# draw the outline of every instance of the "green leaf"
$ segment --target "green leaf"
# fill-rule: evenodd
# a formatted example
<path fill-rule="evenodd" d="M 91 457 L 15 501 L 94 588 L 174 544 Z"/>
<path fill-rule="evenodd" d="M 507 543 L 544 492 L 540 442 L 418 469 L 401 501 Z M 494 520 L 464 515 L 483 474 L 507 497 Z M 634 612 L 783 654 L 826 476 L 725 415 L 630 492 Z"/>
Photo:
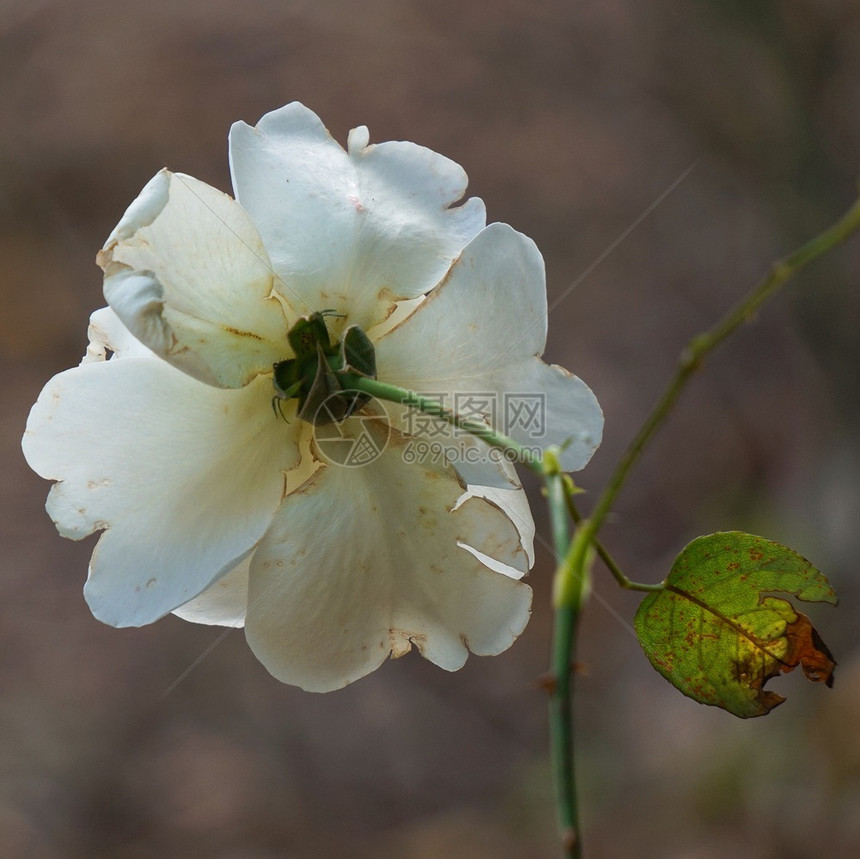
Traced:
<path fill-rule="evenodd" d="M 832 685 L 834 660 L 807 617 L 773 593 L 786 593 L 804 601 L 836 604 L 838 598 L 825 577 L 808 561 L 787 547 L 743 532 L 724 532 L 698 538 L 683 550 L 674 563 L 663 590 L 647 595 L 640 605 L 635 618 L 636 633 L 652 665 L 682 693 L 702 703 L 720 707 L 742 718 L 765 715 L 785 698 L 762 687 L 770 678 L 801 666 L 808 679 Z"/>

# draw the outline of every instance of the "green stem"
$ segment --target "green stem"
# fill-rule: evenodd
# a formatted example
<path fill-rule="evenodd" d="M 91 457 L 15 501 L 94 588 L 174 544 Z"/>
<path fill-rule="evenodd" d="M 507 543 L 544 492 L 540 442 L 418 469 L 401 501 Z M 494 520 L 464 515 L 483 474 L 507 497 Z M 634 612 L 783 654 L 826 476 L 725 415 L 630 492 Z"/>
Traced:
<path fill-rule="evenodd" d="M 543 462 L 543 473 L 549 510 L 551 530 L 556 559 L 558 563 L 566 556 L 570 541 L 570 533 L 566 514 L 567 508 L 567 488 L 565 484 L 565 476 L 561 469 L 560 463 L 556 449 L 551 448 L 544 453 Z"/>
<path fill-rule="evenodd" d="M 571 604 L 563 606 L 555 606 L 551 663 L 551 682 L 549 688 L 549 722 L 552 766 L 559 829 L 565 856 L 577 859 L 581 856 L 581 845 L 575 771 L 575 743 L 573 717 L 572 670 L 579 605 Z M 558 567 L 555 577 L 555 585 L 569 574 L 566 565 L 570 542 L 566 503 L 568 491 L 556 452 L 550 448 L 544 455 L 544 474 L 553 540 Z"/>
<path fill-rule="evenodd" d="M 552 681 L 549 711 L 553 769 L 560 831 L 564 855 L 570 859 L 582 859 L 582 841 L 578 818 L 578 801 L 576 785 L 574 720 L 573 707 L 574 679 L 573 665 L 579 616 L 589 584 L 589 549 L 594 536 L 591 524 L 584 519 L 566 549 L 561 545 L 557 546 L 560 560 L 553 584 L 553 604 L 555 616 L 552 647 Z"/>
<path fill-rule="evenodd" d="M 490 446 L 514 452 L 522 463 L 545 478 L 556 554 L 559 559 L 552 592 L 555 615 L 552 651 L 552 685 L 550 697 L 550 722 L 553 764 L 560 829 L 566 857 L 578 859 L 582 856 L 575 777 L 574 738 L 572 714 L 573 682 L 571 664 L 574 654 L 579 612 L 588 587 L 589 550 L 593 546 L 622 587 L 640 590 L 660 590 L 664 585 L 643 585 L 629 581 L 596 537 L 627 477 L 658 429 L 663 424 L 693 372 L 700 368 L 706 356 L 739 327 L 751 319 L 760 306 L 798 271 L 843 241 L 860 227 L 860 198 L 839 222 L 772 267 L 771 272 L 728 315 L 709 331 L 692 339 L 682 354 L 673 379 L 620 460 L 589 519 L 581 519 L 572 498 L 572 487 L 566 487 L 555 453 L 550 451 L 541 459 L 522 448 L 517 442 L 478 422 L 462 418 L 418 394 L 356 374 L 338 373 L 342 385 L 378 398 L 418 408 L 484 440 Z M 569 540 L 564 504 L 578 525 L 573 540 Z"/>
<path fill-rule="evenodd" d="M 627 578 L 597 540 L 597 535 L 617 495 L 646 446 L 668 415 L 693 372 L 700 367 L 705 357 L 754 314 L 760 306 L 788 280 L 805 266 L 843 241 L 860 226 L 860 203 L 859 199 L 840 221 L 774 266 L 768 276 L 714 328 L 692 340 L 682 354 L 675 376 L 625 453 L 596 504 L 590 519 L 582 519 L 573 500 L 573 486 L 564 487 L 556 462 L 549 461 L 545 472 L 552 522 L 556 523 L 559 513 L 553 511 L 558 502 L 559 490 L 564 492 L 571 517 L 578 526 L 574 538 L 564 552 L 563 541 L 556 537 L 556 551 L 561 559 L 554 581 L 553 684 L 550 702 L 550 723 L 553 748 L 553 762 L 559 818 L 565 855 L 574 859 L 581 858 L 574 762 L 574 738 L 572 714 L 573 680 L 571 670 L 579 611 L 586 591 L 589 547 L 593 545 L 621 587 L 660 591 L 664 585 L 638 585 Z"/>
<path fill-rule="evenodd" d="M 553 769 L 560 830 L 564 855 L 570 859 L 580 859 L 582 852 L 582 842 L 578 820 L 578 805 L 575 766 L 575 745 L 573 711 L 573 670 L 579 614 L 588 588 L 588 571 L 589 547 L 594 534 L 587 519 L 581 523 L 569 545 L 557 544 L 556 549 L 560 559 L 553 585 L 553 604 L 555 616 L 552 647 L 552 680 L 549 711 Z M 555 476 L 548 470 L 547 479 L 550 486 Z"/>
<path fill-rule="evenodd" d="M 706 356 L 743 324 L 751 320 L 760 306 L 776 292 L 782 285 L 807 265 L 844 241 L 860 227 L 860 199 L 858 199 L 843 217 L 829 228 L 794 252 L 772 266 L 770 273 L 712 329 L 693 338 L 682 352 L 675 375 L 639 431 L 621 458 L 606 487 L 598 499 L 590 518 L 596 536 L 630 472 L 641 456 L 645 448 L 667 417 L 692 374 L 701 367 Z"/>
<path fill-rule="evenodd" d="M 353 373 L 342 372 L 337 375 L 344 389 L 361 391 L 377 399 L 389 401 L 416 408 L 423 412 L 436 417 L 483 440 L 489 446 L 515 454 L 516 460 L 538 474 L 543 474 L 542 459 L 523 447 L 513 439 L 480 422 L 464 418 L 445 408 L 435 401 L 403 388 Z"/>
<path fill-rule="evenodd" d="M 571 661 L 575 650 L 578 610 L 572 606 L 556 607 L 553 634 L 552 653 L 553 677 L 549 705 L 551 751 L 559 827 L 564 855 L 573 859 L 581 857 L 581 840 L 578 819 L 578 808 L 575 767 L 575 751 L 573 721 L 573 682 Z"/>
<path fill-rule="evenodd" d="M 664 583 L 652 584 L 636 582 L 626 576 L 600 540 L 595 537 L 593 541 L 594 548 L 606 567 L 616 580 L 619 586 L 625 589 L 646 592 L 651 592 L 664 590 Z M 573 499 L 573 492 L 571 487 L 567 487 L 566 496 L 566 504 L 569 515 L 575 524 L 579 524 L 582 520 L 582 516 Z"/>
<path fill-rule="evenodd" d="M 567 519 L 567 489 L 556 453 L 550 449 L 542 457 L 536 457 L 512 439 L 479 422 L 468 420 L 444 408 L 437 402 L 402 388 L 357 374 L 339 372 L 337 377 L 344 388 L 363 392 L 375 398 L 413 407 L 477 436 L 491 446 L 515 453 L 518 460 L 545 478 L 555 552 L 559 562 L 554 588 L 556 593 L 565 592 L 565 604 L 555 604 L 555 619 L 553 636 L 552 679 L 550 694 L 550 730 L 557 811 L 562 842 L 566 858 L 581 859 L 581 849 L 575 776 L 574 737 L 572 715 L 572 687 L 571 664 L 575 648 L 575 637 L 585 574 L 585 552 L 581 554 L 576 569 L 568 566 L 570 543 Z M 587 549 L 588 544 L 574 539 L 573 544 L 581 544 Z"/>

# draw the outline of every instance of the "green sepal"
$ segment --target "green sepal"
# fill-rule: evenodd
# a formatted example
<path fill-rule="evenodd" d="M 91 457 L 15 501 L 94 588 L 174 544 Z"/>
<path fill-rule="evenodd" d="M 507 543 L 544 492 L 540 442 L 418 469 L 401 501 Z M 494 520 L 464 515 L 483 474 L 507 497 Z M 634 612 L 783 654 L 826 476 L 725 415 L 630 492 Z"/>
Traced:
<path fill-rule="evenodd" d="M 303 382 L 302 369 L 297 359 L 289 359 L 274 364 L 273 371 L 273 384 L 277 398 L 286 399 L 297 396 Z"/>
<path fill-rule="evenodd" d="M 343 390 L 337 374 L 341 372 L 348 372 L 376 379 L 375 349 L 363 330 L 356 325 L 348 326 L 340 343 L 332 344 L 324 319 L 324 315 L 334 315 L 332 311 L 322 311 L 300 318 L 288 333 L 288 340 L 296 357 L 276 363 L 273 369 L 273 384 L 275 391 L 273 407 L 277 413 L 276 401 L 295 397 L 299 401 L 297 413 L 301 419 L 317 425 L 339 422 L 347 418 L 371 399 L 367 394 Z"/>
<path fill-rule="evenodd" d="M 342 387 L 335 373 L 330 367 L 323 352 L 322 345 L 318 343 L 317 348 L 318 357 L 315 376 L 309 390 L 300 400 L 298 414 L 299 418 L 315 425 L 322 425 L 340 421 L 348 416 L 346 404 L 342 402 L 340 397 L 333 396 L 342 391 Z"/>
<path fill-rule="evenodd" d="M 303 366 L 316 360 L 318 344 L 322 348 L 325 355 L 335 354 L 323 315 L 332 315 L 332 310 L 313 313 L 298 320 L 289 331 L 287 337 L 289 343 L 299 364 Z"/>
<path fill-rule="evenodd" d="M 377 372 L 375 357 L 375 350 L 372 343 L 363 330 L 358 325 L 351 325 L 346 330 L 340 345 L 341 370 L 355 373 L 375 380 Z"/>

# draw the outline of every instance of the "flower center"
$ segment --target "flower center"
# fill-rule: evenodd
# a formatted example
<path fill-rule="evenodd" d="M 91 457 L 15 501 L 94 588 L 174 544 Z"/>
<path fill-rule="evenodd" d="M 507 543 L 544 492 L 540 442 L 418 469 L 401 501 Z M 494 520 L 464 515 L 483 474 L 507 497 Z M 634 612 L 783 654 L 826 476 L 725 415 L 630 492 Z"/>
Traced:
<path fill-rule="evenodd" d="M 341 340 L 332 342 L 324 317 L 339 315 L 333 310 L 322 310 L 300 318 L 286 335 L 295 357 L 274 364 L 273 383 L 275 391 L 272 407 L 278 411 L 282 400 L 294 398 L 298 400 L 298 417 L 317 426 L 344 420 L 370 399 L 368 395 L 343 388 L 338 374 L 348 372 L 376 379 L 375 349 L 367 336 L 359 326 L 353 325 L 347 327 Z"/>

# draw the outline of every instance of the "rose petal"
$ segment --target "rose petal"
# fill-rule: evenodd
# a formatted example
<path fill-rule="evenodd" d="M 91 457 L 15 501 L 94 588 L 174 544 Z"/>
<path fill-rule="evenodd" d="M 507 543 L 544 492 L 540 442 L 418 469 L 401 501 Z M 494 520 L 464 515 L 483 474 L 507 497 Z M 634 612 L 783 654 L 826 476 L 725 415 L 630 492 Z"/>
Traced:
<path fill-rule="evenodd" d="M 504 224 L 490 224 L 464 249 L 445 281 L 400 324 L 376 342 L 376 353 L 379 378 L 419 393 L 445 394 L 444 405 L 461 413 L 471 405 L 497 428 L 524 446 L 540 451 L 552 445 L 567 446 L 560 456 L 564 470 L 581 470 L 601 443 L 603 415 L 595 396 L 584 382 L 560 368 L 540 361 L 546 338 L 546 301 L 543 260 L 533 241 Z"/>
<path fill-rule="evenodd" d="M 288 425 L 271 414 L 271 380 L 262 377 L 239 391 L 204 386 L 161 361 L 142 357 L 86 363 L 51 379 L 32 409 L 22 444 L 29 465 L 43 477 L 58 481 L 49 495 L 48 510 L 62 535 L 78 540 L 100 529 L 106 529 L 94 551 L 85 594 L 95 616 L 114 626 L 147 624 L 193 598 L 231 567 L 260 539 L 284 493 L 284 472 L 297 464 L 298 452 L 293 437 L 295 424 Z"/>
<path fill-rule="evenodd" d="M 236 627 L 244 626 L 248 600 L 248 578 L 252 551 L 234 568 L 194 599 L 173 611 L 175 615 L 189 622 Z M 299 461 L 293 468 L 284 474 L 284 491 L 286 495 L 299 488 L 318 470 L 325 465 L 313 455 L 313 427 L 309 423 L 299 422 L 296 427 Z"/>
<path fill-rule="evenodd" d="M 401 443 L 395 437 L 373 463 L 355 469 L 335 465 L 318 472 L 301 490 L 288 496 L 252 559 L 246 634 L 253 651 L 276 678 L 314 692 L 340 688 L 377 668 L 389 655 L 401 656 L 415 646 L 425 657 L 449 671 L 461 667 L 470 651 L 481 655 L 497 654 L 510 646 L 528 622 L 531 589 L 510 577 L 491 571 L 457 543 L 462 542 L 515 568 L 524 552 L 514 525 L 499 508 L 475 496 L 456 506 L 463 490 L 450 470 L 405 465 L 401 456 Z M 379 429 L 370 422 L 363 423 L 379 443 Z M 345 423 L 356 434 L 354 419 Z"/>
<path fill-rule="evenodd" d="M 290 356 L 285 334 L 291 324 L 274 289 L 274 275 L 266 251 L 256 229 L 240 205 L 226 195 L 193 178 L 163 170 L 152 179 L 118 224 L 98 258 L 105 271 L 104 297 L 131 333 L 150 349 L 181 370 L 206 383 L 222 387 L 240 387 L 261 373 L 269 373 L 274 362 Z"/>
<path fill-rule="evenodd" d="M 369 407 L 381 415 L 394 430 L 408 438 L 402 455 L 408 463 L 422 462 L 438 465 L 450 465 L 454 467 L 464 484 L 482 485 L 508 489 L 521 486 L 514 469 L 507 466 L 503 452 L 492 448 L 481 440 L 463 430 L 456 429 L 447 423 L 415 408 L 401 406 L 388 401 L 384 403 L 374 399 Z"/>
<path fill-rule="evenodd" d="M 173 614 L 188 622 L 210 625 L 217 625 L 238 628 L 244 626 L 248 597 L 248 587 L 249 569 L 253 550 L 251 550 L 238 564 L 192 600 L 173 610 Z"/>
<path fill-rule="evenodd" d="M 122 323 L 110 307 L 105 307 L 91 313 L 88 331 L 89 344 L 81 363 L 107 360 L 111 357 L 147 357 L 158 361 L 158 356 L 136 339 Z"/>
<path fill-rule="evenodd" d="M 536 530 L 526 492 L 520 487 L 513 488 L 509 486 L 502 487 L 479 485 L 469 485 L 458 503 L 463 503 L 471 497 L 483 498 L 500 508 L 513 523 L 517 529 L 521 545 L 526 555 L 517 559 L 518 563 L 512 567 L 496 561 L 492 563 L 484 561 L 492 568 L 518 579 L 533 566 L 535 558 L 534 553 L 534 541 Z M 507 474 L 509 482 L 513 484 L 517 480 L 514 468 L 509 462 L 502 460 L 502 468 Z"/>
<path fill-rule="evenodd" d="M 484 204 L 475 197 L 458 206 L 453 205 L 464 195 L 468 180 L 461 167 L 448 159 L 414 143 L 396 142 L 368 145 L 367 128 L 353 129 L 347 153 L 330 135 L 315 113 L 295 102 L 264 116 L 255 127 L 236 122 L 230 133 L 230 160 L 236 196 L 254 220 L 283 284 L 284 296 L 298 314 L 330 308 L 349 315 L 349 321 L 367 330 L 384 319 L 397 299 L 415 298 L 433 288 L 462 248 L 485 224 Z"/>

